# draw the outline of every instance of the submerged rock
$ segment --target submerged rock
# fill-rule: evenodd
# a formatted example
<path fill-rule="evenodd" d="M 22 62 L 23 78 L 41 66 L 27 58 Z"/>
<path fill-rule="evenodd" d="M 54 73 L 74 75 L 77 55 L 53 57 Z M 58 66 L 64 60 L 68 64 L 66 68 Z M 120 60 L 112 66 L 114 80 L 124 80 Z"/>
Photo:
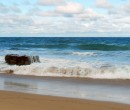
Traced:
<path fill-rule="evenodd" d="M 20 65 L 18 66 L 23 65 L 29 65 L 34 62 L 40 62 L 39 57 L 40 56 L 34 56 L 20 55 L 22 56 L 15 54 L 9 54 L 5 56 L 5 60 L 7 64 L 8 63 L 10 65 Z"/>

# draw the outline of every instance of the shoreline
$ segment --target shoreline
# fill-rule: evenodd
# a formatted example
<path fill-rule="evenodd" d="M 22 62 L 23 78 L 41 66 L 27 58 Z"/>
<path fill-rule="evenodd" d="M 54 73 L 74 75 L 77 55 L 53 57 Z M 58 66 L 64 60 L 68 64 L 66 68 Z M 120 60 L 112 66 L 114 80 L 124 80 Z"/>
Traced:
<path fill-rule="evenodd" d="M 1 90 L 6 91 L 11 91 L 23 93 L 37 94 L 42 95 L 46 95 L 71 98 L 81 99 L 86 100 L 105 101 L 115 103 L 130 104 L 129 102 L 130 96 L 129 98 L 130 86 L 130 80 L 124 80 L 118 79 L 114 80 L 106 79 L 99 79 L 81 78 L 75 78 L 57 77 L 48 77 L 32 76 L 28 76 L 9 74 L 0 74 L 1 82 Z"/>
<path fill-rule="evenodd" d="M 95 78 L 81 77 L 65 77 L 51 76 L 41 76 L 27 75 L 22 75 L 12 74 L 4 73 L 0 73 L 0 77 L 8 77 L 19 78 L 23 78 L 27 79 L 26 78 L 38 80 L 49 80 L 56 81 L 54 80 L 61 81 L 66 81 L 79 82 L 77 83 L 83 82 L 81 83 L 85 82 L 93 84 L 110 84 L 114 85 L 112 84 L 117 85 L 130 85 L 130 79 L 103 79 Z"/>
<path fill-rule="evenodd" d="M 5 110 L 44 110 L 42 109 L 49 110 L 88 110 L 86 109 L 91 110 L 128 110 L 130 109 L 130 105 L 117 103 L 108 102 L 98 101 L 87 100 L 71 98 L 57 97 L 53 96 L 37 95 L 33 94 L 29 94 L 14 92 L 4 91 L 0 91 L 0 109 Z"/>

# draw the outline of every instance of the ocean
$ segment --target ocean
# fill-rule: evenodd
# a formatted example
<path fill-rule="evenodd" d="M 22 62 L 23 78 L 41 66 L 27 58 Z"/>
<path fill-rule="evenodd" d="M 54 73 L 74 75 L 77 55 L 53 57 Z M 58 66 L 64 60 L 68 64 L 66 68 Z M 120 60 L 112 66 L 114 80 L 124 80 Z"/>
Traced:
<path fill-rule="evenodd" d="M 8 70 L 13 70 L 13 74 L 27 75 L 42 76 L 50 76 L 55 77 L 53 76 L 64 77 L 83 77 L 90 78 L 111 79 L 130 79 L 130 38 L 112 37 L 107 38 L 93 37 L 90 38 L 88 37 L 38 37 L 1 37 L 0 40 L 0 73 L 7 73 L 10 71 Z M 41 63 L 34 63 L 30 65 L 22 66 L 10 65 L 6 64 L 4 58 L 7 54 L 33 55 L 38 55 L 40 58 Z"/>

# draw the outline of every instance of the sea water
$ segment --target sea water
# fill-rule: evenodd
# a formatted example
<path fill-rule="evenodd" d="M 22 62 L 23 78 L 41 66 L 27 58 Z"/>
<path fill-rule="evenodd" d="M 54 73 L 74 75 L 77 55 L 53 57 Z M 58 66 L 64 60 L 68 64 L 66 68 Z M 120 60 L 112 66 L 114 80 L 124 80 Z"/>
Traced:
<path fill-rule="evenodd" d="M 89 38 L 89 37 L 85 38 L 71 37 L 10 37 L 6 38 L 1 36 L 0 41 L 0 73 L 8 73 L 10 69 L 11 70 L 13 71 L 13 74 L 29 75 L 40 76 L 48 76 L 69 77 L 87 77 L 91 78 L 112 79 L 130 79 L 130 38 L 123 38 L 119 37 L 113 38 L 112 37 L 108 38 L 93 37 Z M 8 54 L 33 55 L 38 55 L 40 58 L 41 63 L 34 63 L 30 65 L 22 66 L 13 65 L 11 66 L 5 63 L 4 57 Z"/>

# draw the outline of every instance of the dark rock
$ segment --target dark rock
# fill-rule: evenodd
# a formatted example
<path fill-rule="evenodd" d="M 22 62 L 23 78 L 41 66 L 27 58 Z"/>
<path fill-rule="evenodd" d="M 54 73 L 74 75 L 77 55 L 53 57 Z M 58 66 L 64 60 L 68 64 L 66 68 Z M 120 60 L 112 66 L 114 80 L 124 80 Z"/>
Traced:
<path fill-rule="evenodd" d="M 10 55 L 6 55 L 5 58 L 6 63 L 8 63 L 10 65 L 20 65 L 18 66 L 23 65 L 29 65 L 34 62 L 40 62 L 39 57 L 40 56 L 29 56 L 25 55 L 21 56 L 16 54 L 8 54 Z"/>

